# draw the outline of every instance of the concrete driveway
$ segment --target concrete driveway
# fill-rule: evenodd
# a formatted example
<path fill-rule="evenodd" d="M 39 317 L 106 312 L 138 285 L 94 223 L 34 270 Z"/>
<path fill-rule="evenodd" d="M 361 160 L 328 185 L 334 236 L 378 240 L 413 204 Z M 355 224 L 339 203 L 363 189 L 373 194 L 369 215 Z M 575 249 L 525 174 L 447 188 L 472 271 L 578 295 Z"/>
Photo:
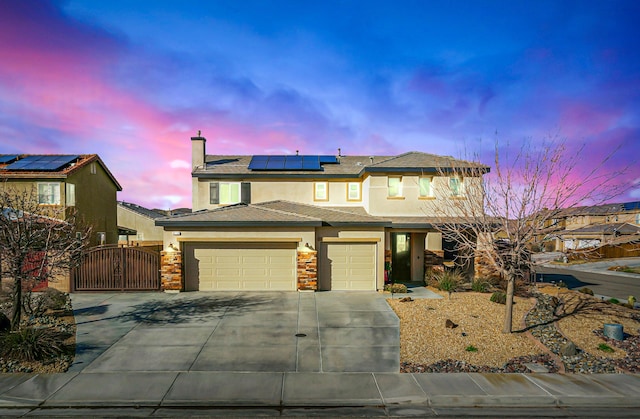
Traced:
<path fill-rule="evenodd" d="M 72 299 L 77 325 L 77 339 L 76 360 L 69 371 L 96 372 L 226 371 L 241 372 L 399 372 L 399 320 L 380 294 L 371 292 L 194 292 L 177 294 L 155 293 L 111 293 L 73 294 Z"/>

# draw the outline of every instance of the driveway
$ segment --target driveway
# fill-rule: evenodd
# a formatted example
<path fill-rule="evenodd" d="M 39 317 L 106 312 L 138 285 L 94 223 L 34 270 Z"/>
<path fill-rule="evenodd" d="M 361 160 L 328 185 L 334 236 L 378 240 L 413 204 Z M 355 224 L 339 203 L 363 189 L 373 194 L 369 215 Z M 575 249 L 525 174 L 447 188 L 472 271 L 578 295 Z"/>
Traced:
<path fill-rule="evenodd" d="M 157 293 L 82 293 L 71 294 L 77 325 L 76 360 L 69 371 L 96 372 L 214 371 L 253 372 L 399 372 L 399 320 L 380 294 L 372 292 L 194 292 L 177 294 Z"/>

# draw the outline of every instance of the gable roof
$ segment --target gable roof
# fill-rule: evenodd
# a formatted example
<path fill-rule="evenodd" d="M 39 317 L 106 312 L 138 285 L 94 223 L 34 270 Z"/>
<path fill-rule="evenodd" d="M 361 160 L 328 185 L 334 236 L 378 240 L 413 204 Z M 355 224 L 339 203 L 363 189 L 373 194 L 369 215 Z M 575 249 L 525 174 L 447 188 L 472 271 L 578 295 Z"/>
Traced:
<path fill-rule="evenodd" d="M 15 179 L 56 179 L 65 178 L 82 168 L 93 162 L 99 163 L 116 187 L 118 191 L 122 191 L 122 187 L 101 159 L 97 154 L 70 155 L 50 154 L 18 154 L 12 155 L 2 154 L 0 157 L 0 168 L 0 177 Z M 55 170 L 15 170 L 11 168 L 11 164 L 27 157 L 33 157 L 31 156 L 67 157 L 69 161 Z M 9 157 L 15 157 L 15 159 L 9 159 Z"/>
<path fill-rule="evenodd" d="M 319 227 L 323 225 L 339 226 L 348 225 L 386 226 L 390 224 L 387 220 L 378 217 L 330 208 L 326 208 L 286 201 L 272 201 L 256 204 L 237 204 L 209 210 L 198 211 L 190 214 L 178 215 L 156 219 L 156 226 L 192 227 L 263 226 L 306 226 Z"/>
<path fill-rule="evenodd" d="M 566 230 L 558 234 L 564 235 L 579 234 L 587 234 L 592 233 L 609 235 L 612 234 L 619 234 L 623 235 L 636 234 L 640 234 L 640 227 L 627 223 L 620 222 L 618 223 L 592 224 L 581 228 L 570 230 Z"/>
<path fill-rule="evenodd" d="M 206 155 L 205 167 L 198 167 L 193 170 L 192 176 L 198 178 L 229 178 L 233 177 L 252 178 L 289 178 L 294 176 L 298 178 L 358 178 L 369 172 L 437 173 L 454 169 L 469 169 L 473 168 L 485 173 L 489 172 L 489 167 L 447 156 L 439 156 L 421 152 L 413 151 L 396 156 L 338 156 L 338 164 L 322 164 L 322 171 L 298 170 L 287 170 L 253 171 L 248 168 L 253 156 L 249 155 Z"/>
<path fill-rule="evenodd" d="M 154 219 L 164 217 L 168 215 L 166 211 L 154 209 L 149 209 L 136 204 L 130 203 L 123 201 L 118 201 L 117 206 L 124 208 L 143 216 L 149 218 Z"/>
<path fill-rule="evenodd" d="M 628 212 L 636 212 L 640 211 L 640 201 L 631 201 L 633 202 L 617 203 L 598 205 L 584 206 L 569 208 L 561 212 L 561 215 L 567 217 L 573 216 L 592 215 L 596 216 L 601 215 L 607 215 L 618 214 Z"/>

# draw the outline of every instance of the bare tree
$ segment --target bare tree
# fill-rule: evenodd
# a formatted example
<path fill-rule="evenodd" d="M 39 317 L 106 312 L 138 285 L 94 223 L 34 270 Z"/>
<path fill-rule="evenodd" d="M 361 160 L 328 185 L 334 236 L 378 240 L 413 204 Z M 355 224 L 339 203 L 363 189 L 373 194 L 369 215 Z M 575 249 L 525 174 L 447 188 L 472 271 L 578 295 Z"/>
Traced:
<path fill-rule="evenodd" d="M 13 282 L 11 293 L 12 302 L 11 327 L 14 331 L 20 327 L 21 315 L 34 284 L 40 281 L 55 281 L 57 276 L 68 274 L 68 270 L 77 262 L 82 251 L 86 244 L 90 231 L 89 227 L 80 227 L 77 223 L 74 211 L 57 207 L 40 205 L 35 188 L 21 190 L 8 188 L 6 183 L 0 193 L 0 268 L 2 280 L 6 278 Z"/>
<path fill-rule="evenodd" d="M 434 188 L 434 200 L 426 202 L 426 212 L 437 221 L 433 224 L 442 234 L 444 239 L 455 243 L 460 258 L 459 262 L 468 263 L 471 257 L 478 264 L 483 264 L 508 283 L 503 333 L 512 333 L 512 307 L 516 280 L 525 277 L 532 268 L 531 249 L 537 249 L 546 240 L 555 223 L 566 209 L 585 203 L 602 203 L 620 194 L 622 190 L 617 183 L 618 176 L 627 169 L 604 173 L 604 168 L 615 152 L 603 158 L 598 165 L 590 167 L 584 172 L 585 165 L 580 165 L 583 149 L 569 153 L 566 141 L 552 138 L 535 148 L 531 141 L 525 141 L 512 157 L 509 153 L 508 143 L 503 149 L 496 141 L 493 166 L 489 175 L 488 168 L 476 159 L 464 167 L 452 167 L 441 169 L 438 177 L 449 181 L 449 187 Z"/>

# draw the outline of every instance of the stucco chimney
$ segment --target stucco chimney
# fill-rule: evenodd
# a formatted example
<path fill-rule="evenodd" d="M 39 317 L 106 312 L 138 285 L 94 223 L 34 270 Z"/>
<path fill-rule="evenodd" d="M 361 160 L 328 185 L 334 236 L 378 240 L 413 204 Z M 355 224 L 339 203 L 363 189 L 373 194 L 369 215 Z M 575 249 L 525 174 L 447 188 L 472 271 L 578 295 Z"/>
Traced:
<path fill-rule="evenodd" d="M 206 147 L 205 148 L 206 139 L 200 135 L 200 131 L 198 131 L 198 137 L 191 137 L 192 145 L 192 166 L 193 170 L 199 167 L 203 168 L 205 163 L 205 159 Z"/>

